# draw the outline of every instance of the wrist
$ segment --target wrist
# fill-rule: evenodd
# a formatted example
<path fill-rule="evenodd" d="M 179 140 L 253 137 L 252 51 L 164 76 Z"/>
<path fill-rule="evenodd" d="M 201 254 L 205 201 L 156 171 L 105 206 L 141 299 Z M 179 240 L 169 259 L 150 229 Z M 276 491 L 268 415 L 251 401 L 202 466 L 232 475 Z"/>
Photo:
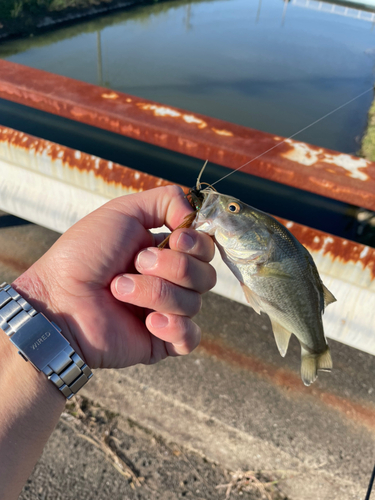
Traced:
<path fill-rule="evenodd" d="M 49 312 L 50 301 L 42 281 L 31 280 L 31 276 L 23 275 L 18 283 L 13 283 L 14 287 L 4 283 L 0 289 L 0 323 L 1 327 L 14 345 L 24 360 L 29 361 L 37 371 L 42 372 L 58 389 L 68 400 L 75 395 L 92 376 L 91 370 L 66 337 L 62 333 L 61 329 L 51 318 L 62 321 L 61 315 Z M 46 311 L 49 317 L 44 314 Z"/>
<path fill-rule="evenodd" d="M 43 313 L 48 319 L 56 324 L 61 329 L 62 334 L 81 358 L 85 361 L 82 351 L 71 328 L 67 319 L 68 313 L 64 313 L 58 305 L 58 301 L 56 300 L 56 296 L 62 296 L 58 291 L 51 281 L 50 277 L 47 277 L 38 270 L 35 264 L 31 267 L 13 282 L 11 286 L 38 312 Z"/>

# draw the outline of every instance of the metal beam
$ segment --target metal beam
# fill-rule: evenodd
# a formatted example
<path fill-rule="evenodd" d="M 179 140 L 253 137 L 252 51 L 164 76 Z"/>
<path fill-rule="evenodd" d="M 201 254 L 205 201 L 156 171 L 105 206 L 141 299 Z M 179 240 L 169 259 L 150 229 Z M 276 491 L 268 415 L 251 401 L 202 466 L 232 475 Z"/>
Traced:
<path fill-rule="evenodd" d="M 235 169 L 250 161 L 241 171 L 369 209 L 375 211 L 375 163 L 363 159 L 289 139 L 285 141 L 281 137 L 154 102 L 6 61 L 0 59 L 0 97 L 15 102 L 168 149 Z"/>
<path fill-rule="evenodd" d="M 77 221 L 104 203 L 115 197 L 170 184 L 169 182 L 97 157 L 50 142 L 0 125 L 0 208 L 5 211 L 62 233 Z"/>

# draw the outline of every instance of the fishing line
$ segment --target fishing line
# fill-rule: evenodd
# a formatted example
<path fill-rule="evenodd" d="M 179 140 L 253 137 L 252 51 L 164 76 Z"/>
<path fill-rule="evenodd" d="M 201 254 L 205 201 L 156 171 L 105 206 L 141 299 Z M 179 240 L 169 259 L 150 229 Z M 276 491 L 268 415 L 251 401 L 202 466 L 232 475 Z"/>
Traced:
<path fill-rule="evenodd" d="M 252 162 L 258 159 L 269 152 L 273 150 L 284 143 L 288 140 L 291 139 L 297 135 L 311 127 L 338 111 L 369 92 L 375 88 L 373 86 L 351 99 L 343 104 L 332 110 L 323 116 L 304 127 L 290 136 L 262 153 L 244 164 L 236 169 L 230 172 L 210 185 L 213 186 L 223 180 Z M 370 479 L 365 500 L 370 500 L 370 497 L 375 479 L 375 465 Z M 204 166 L 199 175 L 197 183 L 197 189 L 203 170 L 207 163 L 207 160 Z"/>
<path fill-rule="evenodd" d="M 374 90 L 374 85 L 368 89 L 346 102 L 334 109 L 329 112 L 323 116 L 304 127 L 290 136 L 262 153 L 231 172 L 222 177 L 210 185 L 208 186 L 212 187 L 219 182 L 223 180 L 252 162 L 286 142 L 287 140 L 291 139 L 297 135 L 318 123 L 366 94 L 372 90 Z M 370 479 L 365 500 L 370 500 L 371 493 L 375 479 L 375 465 Z M 201 183 L 200 180 L 203 172 L 207 164 L 208 160 L 207 160 L 204 165 L 199 174 L 196 185 L 196 188 L 199 192 L 201 189 L 201 185 L 207 183 Z"/>
<path fill-rule="evenodd" d="M 287 141 L 321 121 L 328 117 L 349 104 L 358 99 L 375 88 L 373 86 L 360 94 L 334 109 L 318 119 L 296 132 L 290 136 L 262 153 L 254 158 L 250 160 L 241 166 L 227 174 L 218 180 L 211 184 L 213 186 L 224 179 L 241 169 L 247 165 L 254 161 L 283 144 Z"/>

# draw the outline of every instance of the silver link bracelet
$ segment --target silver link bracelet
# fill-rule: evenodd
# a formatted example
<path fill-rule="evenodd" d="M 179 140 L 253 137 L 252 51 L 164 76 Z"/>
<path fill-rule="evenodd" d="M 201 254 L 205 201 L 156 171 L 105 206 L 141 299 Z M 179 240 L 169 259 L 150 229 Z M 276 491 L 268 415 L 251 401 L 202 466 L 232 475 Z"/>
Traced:
<path fill-rule="evenodd" d="M 38 371 L 42 371 L 48 378 L 62 393 L 67 399 L 71 399 L 87 382 L 92 376 L 91 370 L 74 350 L 62 334 L 60 328 L 54 323 L 48 320 L 44 314 L 38 312 L 6 282 L 0 285 L 0 327 L 6 334 L 17 348 L 18 352 L 25 361 L 29 361 Z"/>

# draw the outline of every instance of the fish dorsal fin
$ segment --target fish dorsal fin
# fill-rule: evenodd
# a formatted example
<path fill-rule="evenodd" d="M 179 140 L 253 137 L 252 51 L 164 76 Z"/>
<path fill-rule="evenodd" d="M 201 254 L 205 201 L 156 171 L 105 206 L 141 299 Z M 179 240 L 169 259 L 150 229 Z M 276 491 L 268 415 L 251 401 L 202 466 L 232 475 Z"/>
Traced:
<path fill-rule="evenodd" d="M 245 285 L 246 284 L 241 283 L 242 289 L 245 295 L 247 301 L 252 308 L 259 314 L 261 313 L 261 310 L 259 302 L 258 297 L 254 292 L 250 290 L 250 288 Z"/>
<path fill-rule="evenodd" d="M 282 357 L 285 357 L 287 351 L 290 338 L 291 334 L 291 332 L 286 329 L 273 319 L 271 319 L 271 322 L 273 331 L 278 349 Z"/>
<path fill-rule="evenodd" d="M 323 288 L 324 302 L 324 306 L 326 307 L 330 304 L 336 301 L 338 301 L 337 300 L 324 284 L 322 284 Z"/>

